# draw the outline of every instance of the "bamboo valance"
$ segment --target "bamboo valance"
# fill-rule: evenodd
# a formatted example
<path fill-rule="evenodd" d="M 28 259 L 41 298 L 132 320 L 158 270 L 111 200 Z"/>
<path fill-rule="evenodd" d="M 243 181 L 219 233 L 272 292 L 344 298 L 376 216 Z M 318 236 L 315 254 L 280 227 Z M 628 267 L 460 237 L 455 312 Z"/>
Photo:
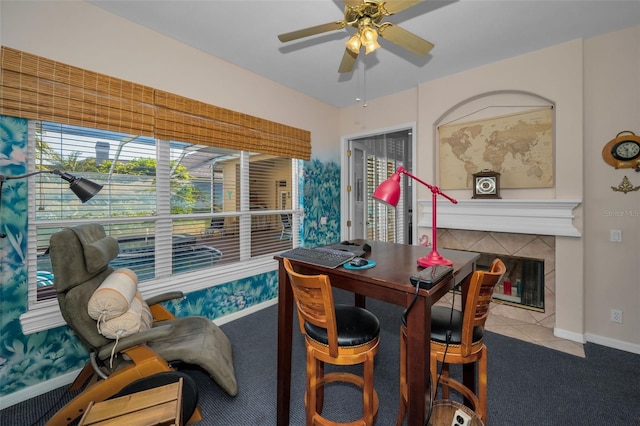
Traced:
<path fill-rule="evenodd" d="M 204 103 L 149 87 L 78 68 L 3 46 L 1 50 L 0 89 L 0 114 L 18 117 L 62 123 L 178 141 L 308 160 L 311 155 L 310 132 Z"/>
<path fill-rule="evenodd" d="M 309 159 L 311 153 L 310 132 L 234 111 L 214 106 L 156 89 L 155 94 L 156 115 L 155 126 L 155 136 L 162 139 L 188 141 L 205 145 L 262 153 L 291 158 Z"/>
<path fill-rule="evenodd" d="M 153 119 L 154 113 L 152 88 L 132 83 L 50 60 L 2 46 L 2 59 L 0 89 L 0 113 L 6 115 L 62 123 L 133 134 L 149 136 L 153 135 Z"/>

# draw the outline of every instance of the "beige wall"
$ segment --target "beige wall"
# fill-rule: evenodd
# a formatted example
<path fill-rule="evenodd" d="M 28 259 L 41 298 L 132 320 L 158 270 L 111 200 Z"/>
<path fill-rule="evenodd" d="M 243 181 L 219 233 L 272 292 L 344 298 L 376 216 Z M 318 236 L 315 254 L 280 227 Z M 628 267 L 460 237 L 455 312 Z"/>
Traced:
<path fill-rule="evenodd" d="M 418 102 L 418 93 L 417 89 L 413 89 L 397 93 L 391 96 L 366 101 L 366 108 L 364 103 L 357 103 L 351 106 L 341 109 L 340 116 L 340 136 L 348 136 L 366 134 L 382 129 L 401 126 L 402 125 L 412 124 L 416 122 Z"/>
<path fill-rule="evenodd" d="M 575 340 L 584 339 L 640 353 L 640 261 L 640 218 L 632 215 L 640 209 L 640 192 L 624 194 L 611 192 L 610 186 L 617 186 L 624 175 L 640 186 L 640 174 L 630 171 L 614 170 L 601 160 L 602 146 L 622 130 L 631 130 L 640 135 L 640 28 L 635 27 L 589 40 L 577 40 L 422 84 L 415 90 L 369 101 L 367 108 L 357 106 L 341 109 L 340 130 L 341 135 L 371 133 L 378 129 L 415 121 L 417 125 L 415 175 L 437 185 L 436 126 L 452 109 L 485 95 L 505 92 L 532 95 L 545 99 L 555 106 L 555 187 L 551 190 L 502 190 L 503 197 L 577 199 L 584 201 L 575 211 L 574 225 L 583 232 L 583 238 L 561 237 L 556 238 L 556 334 Z M 624 324 L 615 324 L 609 321 L 610 308 L 624 310 Z M 609 229 L 623 229 L 623 243 L 609 243 Z M 605 217 L 605 211 L 631 211 L 631 217 Z M 459 198 L 470 198 L 470 191 L 450 191 L 450 195 Z M 427 189 L 419 187 L 418 199 L 428 198 Z"/>
<path fill-rule="evenodd" d="M 68 64 L 153 87 L 215 105 L 311 131 L 312 139 L 312 157 L 321 159 L 333 156 L 339 136 L 337 129 L 338 109 L 279 84 L 197 50 L 84 2 L 74 1 L 27 2 L 4 1 L 1 8 L 0 42 L 4 45 Z"/>
<path fill-rule="evenodd" d="M 637 353 L 640 345 L 640 192 L 621 193 L 612 191 L 610 187 L 617 187 L 626 175 L 634 186 L 640 186 L 640 174 L 630 169 L 615 169 L 603 162 L 601 153 L 604 145 L 616 137 L 619 132 L 629 130 L 640 136 L 640 25 L 590 39 L 585 42 L 584 176 L 585 228 L 585 326 L 589 339 L 610 346 L 615 346 L 618 341 L 628 342 Z M 615 324 L 610 321 L 610 309 L 623 309 L 623 324 Z M 622 230 L 622 243 L 609 242 L 610 229 Z"/>

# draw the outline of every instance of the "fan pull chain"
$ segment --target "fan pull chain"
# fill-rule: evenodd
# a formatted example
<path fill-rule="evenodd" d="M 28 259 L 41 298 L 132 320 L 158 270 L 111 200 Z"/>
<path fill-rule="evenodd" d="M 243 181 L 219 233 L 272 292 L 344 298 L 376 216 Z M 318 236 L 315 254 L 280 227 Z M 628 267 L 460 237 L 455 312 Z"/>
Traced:
<path fill-rule="evenodd" d="M 358 72 L 356 67 L 356 96 L 355 100 L 358 104 L 361 100 L 360 93 L 361 88 L 360 85 L 360 75 Z"/>
<path fill-rule="evenodd" d="M 366 55 L 363 59 L 363 108 L 367 108 L 367 92 L 366 73 L 366 67 L 367 69 L 366 62 Z"/>
<path fill-rule="evenodd" d="M 367 106 L 367 91 L 366 72 L 366 56 L 364 60 L 363 80 L 363 90 L 364 94 L 363 97 L 364 99 L 363 104 L 363 108 L 366 108 Z"/>
<path fill-rule="evenodd" d="M 363 95 L 361 99 L 360 94 L 361 87 L 360 82 L 360 74 L 356 71 L 356 79 L 357 91 L 355 101 L 359 103 L 359 102 L 363 101 L 363 108 L 367 108 L 367 103 L 366 80 L 366 56 L 362 58 L 363 64 L 363 73 L 362 71 L 363 79 L 362 89 Z"/>

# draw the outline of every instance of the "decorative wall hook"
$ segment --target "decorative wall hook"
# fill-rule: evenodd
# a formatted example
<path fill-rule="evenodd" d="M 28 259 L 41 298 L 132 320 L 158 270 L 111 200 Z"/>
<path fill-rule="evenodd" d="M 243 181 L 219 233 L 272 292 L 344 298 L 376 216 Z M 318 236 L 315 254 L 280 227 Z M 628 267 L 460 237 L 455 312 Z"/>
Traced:
<path fill-rule="evenodd" d="M 632 191 L 636 191 L 640 190 L 640 186 L 636 186 L 634 187 L 630 182 L 626 175 L 623 179 L 622 182 L 617 186 L 619 187 L 613 187 L 612 185 L 611 189 L 616 192 L 622 192 L 625 194 Z"/>

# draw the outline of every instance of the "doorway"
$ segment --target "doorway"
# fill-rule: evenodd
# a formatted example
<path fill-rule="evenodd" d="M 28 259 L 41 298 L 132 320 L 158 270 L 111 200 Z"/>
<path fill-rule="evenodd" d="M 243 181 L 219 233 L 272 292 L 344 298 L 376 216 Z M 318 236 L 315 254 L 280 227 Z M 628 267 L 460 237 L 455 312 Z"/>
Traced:
<path fill-rule="evenodd" d="M 377 186 L 393 174 L 397 167 L 402 166 L 408 170 L 412 170 L 413 128 L 409 127 L 370 135 L 346 138 L 346 161 L 344 161 L 346 172 L 342 177 L 346 182 L 345 207 L 342 211 L 347 212 L 343 235 L 345 239 L 364 239 L 411 244 L 413 240 L 412 211 L 413 193 L 410 180 L 404 175 L 400 176 L 402 192 L 399 204 L 395 209 L 373 200 L 372 195 Z"/>

